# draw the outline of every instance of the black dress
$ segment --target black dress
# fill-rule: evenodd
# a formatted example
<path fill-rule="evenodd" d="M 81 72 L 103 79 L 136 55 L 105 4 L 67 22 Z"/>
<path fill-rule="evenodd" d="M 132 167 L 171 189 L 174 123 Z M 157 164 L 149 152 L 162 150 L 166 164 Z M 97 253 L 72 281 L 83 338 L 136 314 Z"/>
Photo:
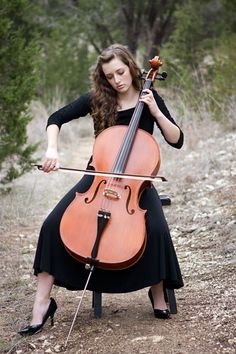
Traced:
<path fill-rule="evenodd" d="M 111 293 L 120 293 L 133 291 L 156 284 L 163 280 L 165 288 L 177 289 L 183 286 L 183 282 L 178 262 L 171 238 L 169 230 L 158 194 L 153 186 L 144 190 L 140 199 L 140 207 L 147 210 L 146 218 L 147 238 L 147 243 L 144 253 L 139 261 L 132 266 L 124 270 L 109 271 L 96 268 L 93 273 L 88 286 L 89 290 Z M 66 250 L 61 240 L 59 231 L 60 221 L 65 210 L 75 196 L 76 191 L 81 192 L 85 192 L 90 186 L 93 180 L 93 176 L 84 176 L 64 197 L 56 206 L 43 223 L 40 233 L 34 263 L 34 274 L 36 275 L 41 272 L 47 272 L 55 277 L 54 284 L 72 290 L 83 290 L 88 274 L 88 272 L 82 264 L 70 256 Z M 90 113 L 90 93 L 87 93 L 75 101 L 56 112 L 49 117 L 48 124 L 56 124 L 60 128 L 62 124 Z M 143 129 L 152 134 L 156 120 L 151 115 L 147 106 L 145 105 L 140 122 L 139 128 Z M 118 112 L 117 125 L 128 125 L 134 110 L 133 108 Z M 154 96 L 160 109 L 166 117 L 176 125 L 161 98 L 154 89 Z M 183 134 L 181 130 L 179 141 L 175 144 L 168 143 L 179 149 L 183 144 Z"/>

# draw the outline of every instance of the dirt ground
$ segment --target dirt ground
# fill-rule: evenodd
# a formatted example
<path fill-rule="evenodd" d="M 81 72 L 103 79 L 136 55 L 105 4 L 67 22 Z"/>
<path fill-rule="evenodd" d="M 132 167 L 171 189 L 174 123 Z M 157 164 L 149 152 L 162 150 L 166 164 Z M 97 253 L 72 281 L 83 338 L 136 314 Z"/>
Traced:
<path fill-rule="evenodd" d="M 47 175 L 37 171 L 26 174 L 13 183 L 11 192 L 1 195 L 1 210 L 0 219 L 1 241 L 0 246 L 1 286 L 0 353 L 35 354 L 64 352 L 70 354 L 88 353 L 111 354 L 131 353 L 140 354 L 171 354 L 236 353 L 235 271 L 236 257 L 235 239 L 236 231 L 236 132 L 226 132 L 215 125 L 207 129 L 203 128 L 195 134 L 192 127 L 191 139 L 187 126 L 185 147 L 179 151 L 163 145 L 161 173 L 167 177 L 168 183 L 157 182 L 156 186 L 160 193 L 169 194 L 173 203 L 164 209 L 169 225 L 183 275 L 185 286 L 176 292 L 178 313 L 169 320 L 163 321 L 154 318 L 147 294 L 148 288 L 126 294 L 103 294 L 103 313 L 101 319 L 95 319 L 91 305 L 91 292 L 86 294 L 66 349 L 63 346 L 69 330 L 81 293 L 54 287 L 52 295 L 58 303 L 54 328 L 47 323 L 40 334 L 23 339 L 16 332 L 29 321 L 35 291 L 36 281 L 32 273 L 32 266 L 39 229 L 44 219 L 53 206 L 77 180 L 80 176 L 60 173 Z M 60 156 L 63 164 L 76 166 L 78 162 L 83 168 L 90 153 L 91 138 L 81 135 L 78 144 L 82 149 L 76 156 L 76 149 L 64 149 Z"/>

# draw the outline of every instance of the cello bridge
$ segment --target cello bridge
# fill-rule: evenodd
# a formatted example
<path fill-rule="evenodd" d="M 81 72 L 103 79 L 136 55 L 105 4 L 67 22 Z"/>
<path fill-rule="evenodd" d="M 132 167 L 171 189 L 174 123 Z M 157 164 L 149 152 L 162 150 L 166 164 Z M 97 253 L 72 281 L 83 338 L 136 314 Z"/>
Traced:
<path fill-rule="evenodd" d="M 120 199 L 121 197 L 118 192 L 112 189 L 105 188 L 103 192 L 103 195 L 108 198 L 111 199 Z"/>

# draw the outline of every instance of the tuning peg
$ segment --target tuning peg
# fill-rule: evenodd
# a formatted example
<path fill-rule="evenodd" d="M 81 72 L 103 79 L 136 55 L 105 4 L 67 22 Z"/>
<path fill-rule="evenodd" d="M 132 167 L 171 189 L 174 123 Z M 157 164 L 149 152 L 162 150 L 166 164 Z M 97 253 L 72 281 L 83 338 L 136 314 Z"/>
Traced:
<path fill-rule="evenodd" d="M 168 76 L 166 72 L 164 70 L 162 73 L 158 73 L 156 79 L 159 80 L 165 80 L 167 77 Z"/>

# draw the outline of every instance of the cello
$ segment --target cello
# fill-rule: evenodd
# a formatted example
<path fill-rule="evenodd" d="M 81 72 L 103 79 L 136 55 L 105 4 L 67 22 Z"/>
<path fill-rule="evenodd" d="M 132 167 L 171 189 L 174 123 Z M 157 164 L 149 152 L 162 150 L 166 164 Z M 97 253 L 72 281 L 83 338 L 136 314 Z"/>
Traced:
<path fill-rule="evenodd" d="M 60 225 L 60 233 L 62 241 L 69 254 L 79 261 L 85 264 L 85 268 L 90 271 L 68 335 L 65 344 L 66 346 L 86 290 L 92 273 L 95 267 L 108 270 L 121 270 L 132 266 L 140 259 L 145 249 L 147 239 L 145 218 L 146 210 L 139 208 L 139 200 L 143 191 L 157 175 L 160 165 L 160 147 L 150 133 L 138 128 L 144 104 L 138 100 L 132 117 L 128 126 L 113 126 L 106 129 L 96 137 L 93 149 L 93 165 L 95 172 L 88 173 L 95 176 L 89 189 L 84 193 L 77 193 L 73 201 L 69 204 L 62 217 Z M 144 81 L 143 90 L 150 89 L 155 79 L 164 80 L 166 77 L 166 73 L 159 74 L 159 68 L 162 64 L 159 57 L 154 57 L 150 62 L 151 68 L 148 72 Z M 141 91 L 140 95 L 145 94 Z"/>
<path fill-rule="evenodd" d="M 88 269 L 95 266 L 99 268 L 110 270 L 120 270 L 130 267 L 138 261 L 144 252 L 146 241 L 145 211 L 139 207 L 139 200 L 143 190 L 147 187 L 148 183 L 145 179 L 140 181 L 116 177 L 107 177 L 96 175 L 92 184 L 86 193 L 77 193 L 74 199 L 64 212 L 60 225 L 60 233 L 62 241 L 67 251 L 76 259 L 85 264 Z M 116 175 L 126 174 L 131 175 L 145 175 L 156 176 L 160 166 L 160 148 L 152 135 L 138 127 L 144 104 L 143 102 L 138 101 L 129 125 L 125 126 L 113 126 L 106 129 L 96 137 L 93 149 L 93 166 L 95 171 L 106 172 Z M 143 90 L 149 89 L 156 78 L 164 80 L 167 74 L 159 74 L 159 67 L 163 64 L 157 56 L 149 61 L 151 68 L 148 72 L 144 81 Z"/>

